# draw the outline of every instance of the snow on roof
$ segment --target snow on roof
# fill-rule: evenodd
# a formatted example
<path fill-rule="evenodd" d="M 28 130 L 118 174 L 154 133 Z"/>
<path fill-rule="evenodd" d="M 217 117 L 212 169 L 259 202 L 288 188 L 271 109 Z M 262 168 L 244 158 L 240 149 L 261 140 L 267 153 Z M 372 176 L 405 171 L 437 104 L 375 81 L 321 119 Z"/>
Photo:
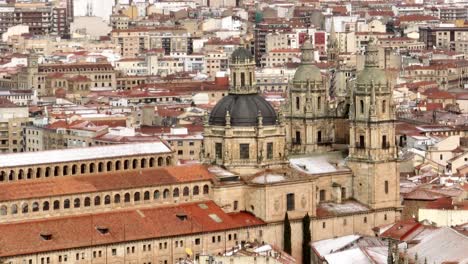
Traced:
<path fill-rule="evenodd" d="M 271 245 L 267 244 L 268 245 L 264 245 L 259 247 L 255 249 L 254 250 L 255 253 L 259 253 L 272 250 L 272 249 Z"/>
<path fill-rule="evenodd" d="M 7 154 L 1 155 L 0 162 L 0 167 L 9 167 L 30 165 L 39 164 L 56 163 L 83 160 L 89 160 L 115 157 L 162 153 L 168 153 L 172 150 L 162 142 L 152 142 L 150 143 L 125 144 L 106 146 L 72 149 L 54 150 L 38 152 L 31 152 Z"/>
<path fill-rule="evenodd" d="M 353 264 L 370 264 L 372 263 L 369 259 L 362 251 L 360 248 L 356 248 L 348 250 L 342 252 L 338 252 L 333 254 L 326 255 L 325 258 L 328 264 L 340 264 L 344 263 Z"/>
<path fill-rule="evenodd" d="M 466 252 L 468 248 L 468 237 L 465 236 L 449 227 L 442 227 L 421 239 L 421 242 L 408 249 L 408 254 L 412 256 L 417 253 L 420 259 L 427 259 L 427 263 L 441 263 L 451 261 L 455 263 L 468 263 L 468 255 Z"/>
<path fill-rule="evenodd" d="M 283 175 L 271 174 L 265 174 L 267 175 L 262 175 L 254 178 L 252 181 L 254 183 L 260 184 L 267 183 L 275 183 L 285 181 L 285 177 Z"/>
<path fill-rule="evenodd" d="M 336 238 L 330 239 L 322 240 L 312 243 L 312 247 L 314 247 L 315 251 L 319 253 L 321 255 L 319 256 L 324 256 L 334 252 L 341 249 L 346 246 L 354 242 L 360 238 L 362 237 L 358 235 L 346 235 L 348 236 L 344 236 Z"/>
<path fill-rule="evenodd" d="M 290 162 L 293 167 L 303 172 L 310 174 L 314 174 L 335 172 L 345 170 L 344 165 L 344 158 L 341 152 L 331 152 L 329 153 L 303 157 L 291 158 Z"/>
<path fill-rule="evenodd" d="M 388 250 L 388 248 L 386 247 L 367 247 L 363 249 L 367 255 L 371 258 L 373 262 L 371 263 L 382 264 L 387 264 Z M 400 243 L 399 247 L 401 245 Z"/>

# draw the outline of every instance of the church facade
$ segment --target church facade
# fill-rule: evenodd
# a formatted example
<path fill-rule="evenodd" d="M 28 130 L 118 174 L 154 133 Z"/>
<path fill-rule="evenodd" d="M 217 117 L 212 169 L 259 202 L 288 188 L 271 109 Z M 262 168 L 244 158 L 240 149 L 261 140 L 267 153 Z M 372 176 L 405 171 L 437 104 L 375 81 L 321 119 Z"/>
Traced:
<path fill-rule="evenodd" d="M 247 62 L 253 60 L 247 50 L 235 51 L 232 58 L 230 95 L 219 102 L 205 121 L 204 159 L 206 163 L 215 164 L 239 175 L 242 181 L 235 183 L 230 182 L 214 187 L 215 202 L 224 208 L 248 211 L 267 222 L 269 227 L 265 230 L 265 241 L 282 241 L 282 222 L 286 212 L 293 221 L 293 255 L 300 259 L 301 243 L 300 219 L 307 213 L 312 217 L 311 225 L 312 239 L 317 240 L 356 233 L 372 235 L 375 227 L 399 221 L 401 207 L 399 197 L 399 171 L 395 141 L 395 111 L 392 101 L 392 87 L 383 70 L 377 66 L 378 50 L 372 41 L 366 51 L 366 61 L 364 69 L 358 73 L 354 82 L 331 93 L 332 79 L 329 74 L 323 74 L 313 61 L 313 45 L 307 39 L 302 48 L 302 60 L 290 85 L 287 103 L 277 113 L 257 108 L 265 104 L 255 103 L 256 108 L 242 102 L 241 96 L 245 94 L 256 94 L 255 83 L 243 81 L 237 76 L 252 76 L 255 72 L 250 70 L 254 64 L 239 64 L 237 56 L 240 52 Z M 244 142 L 236 135 L 249 135 L 255 153 L 242 161 Z M 275 156 L 271 163 L 258 157 L 271 156 L 268 147 L 269 142 L 273 142 Z M 251 120 L 239 126 L 239 120 Z M 271 132 L 267 134 L 263 133 L 267 127 Z M 255 76 L 244 80 L 255 80 Z M 230 155 L 226 158 L 222 153 Z"/>

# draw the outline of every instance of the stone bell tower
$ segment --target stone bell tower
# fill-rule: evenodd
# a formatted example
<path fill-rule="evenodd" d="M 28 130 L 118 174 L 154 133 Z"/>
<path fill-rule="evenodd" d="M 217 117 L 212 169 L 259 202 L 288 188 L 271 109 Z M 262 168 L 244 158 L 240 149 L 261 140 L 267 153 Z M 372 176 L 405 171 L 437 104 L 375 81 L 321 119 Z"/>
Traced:
<path fill-rule="evenodd" d="M 334 140 L 333 122 L 330 122 L 330 110 L 328 106 L 327 81 L 314 61 L 314 47 L 310 40 L 306 40 L 302 47 L 302 51 L 301 64 L 297 69 L 289 88 L 288 101 L 285 108 L 285 116 L 287 124 L 287 139 L 288 147 L 292 153 L 302 154 L 306 154 L 329 149 Z"/>
<path fill-rule="evenodd" d="M 358 200 L 374 209 L 386 208 L 399 206 L 399 168 L 397 162 L 397 150 L 395 144 L 395 110 L 392 99 L 392 88 L 384 70 L 378 68 L 378 50 L 376 44 L 371 40 L 367 48 L 364 69 L 358 73 L 355 86 L 351 92 L 350 101 L 350 134 L 349 155 L 347 163 L 354 173 L 353 188 L 353 196 Z"/>

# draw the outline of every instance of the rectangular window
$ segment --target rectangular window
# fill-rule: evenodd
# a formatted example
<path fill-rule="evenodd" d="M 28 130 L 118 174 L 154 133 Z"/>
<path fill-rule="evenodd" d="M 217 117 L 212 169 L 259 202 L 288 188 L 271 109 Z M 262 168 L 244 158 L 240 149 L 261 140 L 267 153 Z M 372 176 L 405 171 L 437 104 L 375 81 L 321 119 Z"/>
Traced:
<path fill-rule="evenodd" d="M 384 184 L 385 194 L 388 194 L 389 190 L 389 185 L 388 181 L 385 181 Z"/>
<path fill-rule="evenodd" d="M 360 135 L 359 138 L 359 143 L 358 148 L 365 148 L 365 140 L 364 135 Z"/>
<path fill-rule="evenodd" d="M 112 250 L 112 256 L 116 256 L 117 254 L 117 250 L 118 249 L 114 248 Z"/>
<path fill-rule="evenodd" d="M 233 209 L 234 211 L 238 210 L 238 201 L 234 201 L 233 205 Z"/>
<path fill-rule="evenodd" d="M 346 199 L 346 189 L 347 188 L 343 187 L 341 189 L 341 198 L 342 200 Z"/>
<path fill-rule="evenodd" d="M 241 144 L 239 145 L 240 153 L 240 159 L 249 159 L 249 144 Z"/>
<path fill-rule="evenodd" d="M 322 135 L 321 131 L 318 131 L 317 134 L 317 142 L 320 143 L 321 143 L 322 139 Z"/>
<path fill-rule="evenodd" d="M 274 143 L 271 142 L 267 143 L 267 159 L 273 159 L 273 144 Z"/>
<path fill-rule="evenodd" d="M 382 148 L 385 149 L 389 147 L 389 145 L 387 141 L 387 137 L 388 136 L 384 135 L 382 137 Z"/>
<path fill-rule="evenodd" d="M 200 242 L 200 238 L 196 238 L 195 241 L 195 245 L 200 245 L 201 241 Z"/>
<path fill-rule="evenodd" d="M 318 110 L 321 110 L 321 99 L 320 95 L 317 99 L 317 106 Z"/>
<path fill-rule="evenodd" d="M 215 143 L 215 157 L 218 159 L 222 159 L 222 143 Z"/>
<path fill-rule="evenodd" d="M 287 206 L 287 211 L 291 211 L 295 210 L 295 197 L 294 193 L 290 193 L 288 194 L 287 194 L 286 198 L 287 202 L 286 200 Z"/>
<path fill-rule="evenodd" d="M 296 134 L 295 143 L 300 145 L 301 143 L 301 133 L 300 131 L 296 131 Z"/>
<path fill-rule="evenodd" d="M 326 191 L 324 190 L 320 190 L 319 195 L 319 201 L 322 202 L 326 200 Z"/>

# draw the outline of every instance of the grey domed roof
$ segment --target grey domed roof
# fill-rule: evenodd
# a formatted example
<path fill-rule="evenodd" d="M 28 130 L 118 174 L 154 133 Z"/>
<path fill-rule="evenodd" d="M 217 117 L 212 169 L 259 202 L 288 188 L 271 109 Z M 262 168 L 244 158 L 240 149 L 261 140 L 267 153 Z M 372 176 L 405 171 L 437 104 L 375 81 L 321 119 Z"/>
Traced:
<path fill-rule="evenodd" d="M 231 55 L 231 60 L 234 61 L 242 61 L 251 60 L 253 57 L 249 50 L 243 47 L 238 47 Z"/>
<path fill-rule="evenodd" d="M 317 66 L 310 64 L 301 64 L 297 69 L 294 76 L 293 81 L 294 82 L 306 82 L 307 80 L 312 81 L 321 81 L 322 79 L 321 73 L 319 68 Z"/>
<path fill-rule="evenodd" d="M 258 123 L 258 113 L 261 112 L 263 125 L 272 125 L 276 124 L 277 117 L 274 109 L 264 98 L 257 94 L 247 94 L 243 95 L 239 94 L 229 94 L 219 101 L 211 112 L 209 119 L 209 124 L 211 125 L 226 126 L 226 112 L 229 111 L 231 119 L 231 126 L 256 126 Z"/>

